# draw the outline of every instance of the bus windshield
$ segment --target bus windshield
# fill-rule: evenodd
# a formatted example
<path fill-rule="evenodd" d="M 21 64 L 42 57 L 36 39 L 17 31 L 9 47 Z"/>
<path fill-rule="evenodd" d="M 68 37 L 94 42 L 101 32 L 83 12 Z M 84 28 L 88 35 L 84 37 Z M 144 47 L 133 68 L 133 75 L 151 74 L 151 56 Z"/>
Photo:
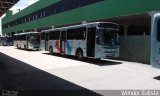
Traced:
<path fill-rule="evenodd" d="M 30 38 L 30 43 L 35 44 L 40 44 L 40 35 L 32 35 Z"/>
<path fill-rule="evenodd" d="M 118 31 L 114 30 L 102 29 L 98 29 L 97 32 L 96 40 L 97 44 L 105 46 L 114 46 L 118 45 Z"/>
<path fill-rule="evenodd" d="M 6 37 L 6 42 L 13 42 L 13 38 L 11 37 Z"/>

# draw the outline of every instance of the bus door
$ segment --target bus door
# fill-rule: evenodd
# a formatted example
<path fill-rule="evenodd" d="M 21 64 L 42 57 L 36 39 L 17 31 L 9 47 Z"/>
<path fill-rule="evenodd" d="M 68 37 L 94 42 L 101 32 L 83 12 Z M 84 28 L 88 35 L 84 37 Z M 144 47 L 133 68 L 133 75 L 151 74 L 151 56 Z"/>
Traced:
<path fill-rule="evenodd" d="M 48 48 L 49 43 L 48 45 L 49 41 L 49 33 L 47 33 L 49 32 L 45 33 L 45 50 L 48 51 L 49 46 Z"/>
<path fill-rule="evenodd" d="M 61 31 L 61 35 L 60 46 L 60 52 L 61 54 L 65 54 L 65 48 L 66 36 L 66 31 Z"/>
<path fill-rule="evenodd" d="M 26 35 L 26 48 L 28 49 L 29 48 L 29 44 L 30 36 L 28 35 Z"/>
<path fill-rule="evenodd" d="M 88 28 L 87 39 L 87 57 L 94 57 L 95 55 L 95 42 L 96 28 L 94 27 L 92 28 Z"/>

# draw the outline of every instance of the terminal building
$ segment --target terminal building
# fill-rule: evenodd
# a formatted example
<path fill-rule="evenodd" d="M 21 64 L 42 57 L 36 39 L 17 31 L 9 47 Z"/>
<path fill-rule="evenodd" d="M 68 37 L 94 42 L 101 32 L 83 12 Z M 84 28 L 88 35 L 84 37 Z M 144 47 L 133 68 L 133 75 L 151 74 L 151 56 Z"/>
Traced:
<path fill-rule="evenodd" d="M 120 33 L 119 31 L 120 39 L 120 59 L 131 61 L 146 63 L 150 63 L 150 54 L 151 50 L 150 46 L 151 38 L 150 33 L 151 35 L 151 22 L 152 14 L 157 11 L 160 10 L 160 0 L 39 0 L 39 1 L 28 7 L 13 15 L 11 11 L 6 12 L 6 16 L 2 19 L 2 34 L 7 35 L 12 35 L 16 33 L 19 33 L 31 31 L 36 31 L 41 32 L 41 30 L 48 29 L 65 26 L 79 24 L 89 22 L 114 22 L 120 24 Z"/>

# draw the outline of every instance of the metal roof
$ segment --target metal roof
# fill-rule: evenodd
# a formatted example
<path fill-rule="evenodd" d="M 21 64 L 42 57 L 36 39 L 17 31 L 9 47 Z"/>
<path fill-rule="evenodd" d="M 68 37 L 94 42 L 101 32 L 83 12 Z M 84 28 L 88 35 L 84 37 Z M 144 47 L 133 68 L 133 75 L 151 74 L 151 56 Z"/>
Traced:
<path fill-rule="evenodd" d="M 10 8 L 16 3 L 20 0 L 0 0 L 0 17 Z"/>

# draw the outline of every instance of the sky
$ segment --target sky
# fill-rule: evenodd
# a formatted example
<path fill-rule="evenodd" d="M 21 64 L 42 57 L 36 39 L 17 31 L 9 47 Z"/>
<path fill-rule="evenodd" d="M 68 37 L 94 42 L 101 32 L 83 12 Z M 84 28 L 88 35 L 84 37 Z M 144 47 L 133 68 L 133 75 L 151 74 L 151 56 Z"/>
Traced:
<path fill-rule="evenodd" d="M 17 4 L 10 9 L 11 10 L 16 10 L 21 9 L 21 10 L 34 3 L 38 1 L 39 0 L 20 0 Z"/>
<path fill-rule="evenodd" d="M 18 10 L 18 9 L 22 10 L 32 4 L 38 1 L 39 0 L 21 0 L 11 8 L 9 9 L 12 10 Z M 1 24 L 0 22 L 0 36 L 2 32 Z M 0 17 L 0 21 L 1 23 L 1 19 Z"/>

